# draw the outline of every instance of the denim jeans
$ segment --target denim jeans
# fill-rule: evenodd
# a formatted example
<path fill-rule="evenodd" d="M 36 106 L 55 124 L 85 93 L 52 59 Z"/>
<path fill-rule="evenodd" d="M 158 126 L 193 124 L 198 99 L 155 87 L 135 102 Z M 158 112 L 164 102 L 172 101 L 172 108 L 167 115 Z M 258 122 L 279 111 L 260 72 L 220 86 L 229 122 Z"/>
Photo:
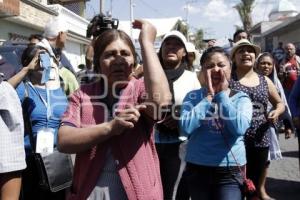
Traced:
<path fill-rule="evenodd" d="M 242 189 L 242 185 L 243 179 L 238 167 L 215 167 L 203 166 L 187 163 L 186 171 L 184 174 L 187 182 L 190 195 L 192 200 L 242 200 L 243 198 Z"/>

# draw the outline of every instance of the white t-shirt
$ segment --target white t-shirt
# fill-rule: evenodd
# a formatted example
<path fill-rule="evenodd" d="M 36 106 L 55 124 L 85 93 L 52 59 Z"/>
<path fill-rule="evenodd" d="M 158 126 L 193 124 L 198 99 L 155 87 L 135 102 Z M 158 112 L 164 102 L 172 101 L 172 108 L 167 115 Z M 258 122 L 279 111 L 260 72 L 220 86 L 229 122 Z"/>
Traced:
<path fill-rule="evenodd" d="M 22 114 L 22 110 L 18 96 L 14 88 L 7 82 L 4 81 L 0 83 L 0 173 L 4 173 L 21 170 L 26 168 L 25 156 L 24 139 L 24 126 Z"/>

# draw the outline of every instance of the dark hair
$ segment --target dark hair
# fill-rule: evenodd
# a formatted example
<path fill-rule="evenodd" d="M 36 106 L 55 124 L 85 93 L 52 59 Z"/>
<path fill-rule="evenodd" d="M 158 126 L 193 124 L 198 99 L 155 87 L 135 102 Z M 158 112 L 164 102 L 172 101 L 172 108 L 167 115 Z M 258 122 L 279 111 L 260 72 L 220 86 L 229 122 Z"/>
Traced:
<path fill-rule="evenodd" d="M 31 34 L 28 39 L 29 39 L 29 41 L 33 39 L 36 39 L 40 41 L 44 38 L 43 37 L 41 34 Z"/>
<path fill-rule="evenodd" d="M 235 39 L 237 36 L 238 35 L 241 33 L 245 32 L 246 33 L 247 33 L 247 38 L 249 38 L 249 36 L 247 32 L 246 31 L 242 29 L 240 29 L 236 30 L 236 31 L 233 35 L 233 39 L 235 42 Z"/>
<path fill-rule="evenodd" d="M 103 32 L 96 40 L 94 46 L 94 71 L 98 73 L 100 73 L 100 65 L 99 61 L 100 57 L 104 51 L 107 46 L 114 41 L 115 41 L 118 39 L 120 39 L 128 45 L 131 50 L 134 57 L 134 66 L 135 66 L 137 62 L 137 58 L 135 49 L 134 44 L 133 44 L 131 39 L 130 38 L 124 31 L 115 29 L 111 29 Z"/>
<path fill-rule="evenodd" d="M 224 55 L 228 60 L 229 62 L 230 60 L 229 56 L 223 48 L 218 46 L 213 46 L 215 47 L 211 47 L 205 50 L 201 57 L 200 62 L 200 63 L 203 69 L 203 67 L 204 63 L 213 55 L 216 53 L 220 53 Z"/>
<path fill-rule="evenodd" d="M 36 53 L 36 52 L 41 48 L 35 45 L 31 45 L 27 47 L 23 52 L 21 58 L 21 62 L 23 66 L 24 67 L 28 65 L 32 60 L 34 57 Z"/>

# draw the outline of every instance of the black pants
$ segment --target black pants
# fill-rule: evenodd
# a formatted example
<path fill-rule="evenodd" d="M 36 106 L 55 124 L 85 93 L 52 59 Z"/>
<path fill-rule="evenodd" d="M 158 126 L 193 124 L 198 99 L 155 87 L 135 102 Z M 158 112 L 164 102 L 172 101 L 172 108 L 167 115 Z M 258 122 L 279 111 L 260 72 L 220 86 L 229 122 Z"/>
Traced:
<path fill-rule="evenodd" d="M 259 179 L 262 175 L 264 170 L 268 163 L 268 157 L 269 147 L 246 147 L 246 152 L 247 164 L 246 166 L 247 178 L 249 178 L 252 180 L 256 187 L 257 188 L 259 180 Z"/>
<path fill-rule="evenodd" d="M 176 143 L 157 143 L 156 146 L 157 151 L 160 163 L 160 170 L 163 188 L 164 198 L 166 200 L 171 200 L 173 195 L 174 189 L 175 184 L 179 173 L 181 161 L 179 157 L 179 148 L 180 142 Z"/>
<path fill-rule="evenodd" d="M 22 176 L 22 187 L 21 191 L 20 200 L 64 200 L 65 198 L 65 190 L 62 190 L 54 193 L 50 191 L 46 191 L 39 188 L 38 182 L 37 169 L 34 163 L 27 157 L 26 160 L 27 168 L 23 171 Z"/>
<path fill-rule="evenodd" d="M 188 187 L 187 176 L 186 178 L 187 174 L 186 170 L 184 170 L 184 171 L 181 178 L 180 179 L 176 193 L 175 199 L 178 200 L 189 200 L 190 198 Z"/>

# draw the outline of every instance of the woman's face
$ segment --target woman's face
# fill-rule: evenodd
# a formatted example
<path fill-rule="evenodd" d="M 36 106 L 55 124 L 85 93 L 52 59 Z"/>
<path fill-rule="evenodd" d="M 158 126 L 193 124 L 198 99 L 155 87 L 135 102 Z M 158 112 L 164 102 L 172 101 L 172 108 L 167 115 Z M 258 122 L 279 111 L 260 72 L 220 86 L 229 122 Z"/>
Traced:
<path fill-rule="evenodd" d="M 273 70 L 273 62 L 272 58 L 269 57 L 269 56 L 265 56 L 261 58 L 257 66 L 258 71 L 264 75 L 267 76 L 271 74 Z"/>
<path fill-rule="evenodd" d="M 162 49 L 162 55 L 163 63 L 165 67 L 175 67 L 182 62 L 182 61 L 186 55 L 185 49 L 183 43 L 178 39 L 174 37 L 169 37 L 163 42 Z"/>
<path fill-rule="evenodd" d="M 234 61 L 237 66 L 237 68 L 243 68 L 248 69 L 253 68 L 253 67 L 255 63 L 255 51 L 253 47 L 249 46 L 242 46 L 236 50 L 234 57 Z"/>
<path fill-rule="evenodd" d="M 206 74 L 206 71 L 210 69 L 211 71 L 211 76 L 212 84 L 214 85 L 218 85 L 220 82 L 222 77 L 221 76 L 220 70 L 224 70 L 223 71 L 228 81 L 230 80 L 231 68 L 230 63 L 228 59 L 224 54 L 220 53 L 214 53 L 204 62 L 203 69 L 203 74 Z"/>
<path fill-rule="evenodd" d="M 188 59 L 189 65 L 192 65 L 195 59 L 195 53 L 193 52 L 189 52 L 188 55 Z"/>
<path fill-rule="evenodd" d="M 123 40 L 119 39 L 117 39 L 107 46 L 104 51 L 100 57 L 99 61 L 100 63 L 101 73 L 106 76 L 108 80 L 108 84 L 111 86 L 115 83 L 119 81 L 120 81 L 120 85 L 124 86 L 124 82 L 129 80 L 129 75 L 131 74 L 134 64 L 134 58 L 133 53 L 130 48 Z"/>

